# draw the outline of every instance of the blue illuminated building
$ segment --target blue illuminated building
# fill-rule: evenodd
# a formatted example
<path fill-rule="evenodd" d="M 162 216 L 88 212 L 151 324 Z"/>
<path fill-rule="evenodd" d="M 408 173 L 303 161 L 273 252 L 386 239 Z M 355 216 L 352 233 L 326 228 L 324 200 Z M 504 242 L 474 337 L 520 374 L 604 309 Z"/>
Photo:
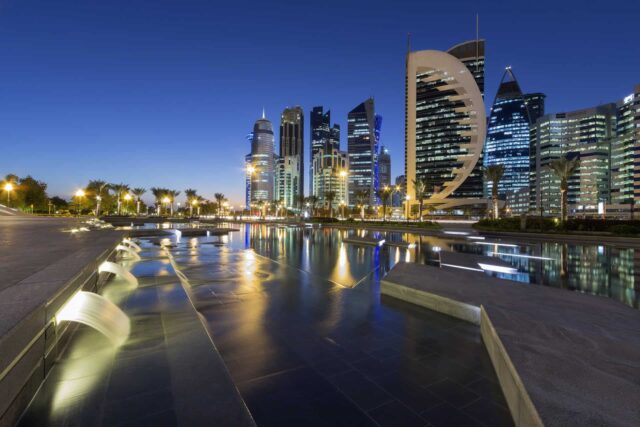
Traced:
<path fill-rule="evenodd" d="M 510 67 L 506 67 L 504 74 L 492 107 L 487 129 L 484 158 L 484 167 L 495 165 L 504 165 L 504 174 L 498 185 L 498 192 L 500 196 L 516 192 L 529 186 L 529 161 L 530 121 L 525 98 Z M 492 182 L 484 182 L 484 197 L 491 197 Z"/>

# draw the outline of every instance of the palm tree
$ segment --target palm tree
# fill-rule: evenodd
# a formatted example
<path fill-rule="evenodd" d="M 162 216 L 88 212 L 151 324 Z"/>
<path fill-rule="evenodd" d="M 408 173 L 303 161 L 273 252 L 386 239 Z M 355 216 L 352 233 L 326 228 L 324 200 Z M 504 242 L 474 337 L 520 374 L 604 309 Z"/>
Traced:
<path fill-rule="evenodd" d="M 103 196 L 106 189 L 107 194 L 111 186 L 106 181 L 100 180 L 90 180 L 86 188 L 86 194 L 95 194 L 96 202 L 96 209 L 95 213 L 98 217 L 100 214 Z"/>
<path fill-rule="evenodd" d="M 389 186 L 385 186 L 383 189 L 379 190 L 376 192 L 377 196 L 381 199 L 383 208 L 383 222 L 386 222 L 386 216 L 387 208 L 389 201 L 390 198 L 393 191 Z"/>
<path fill-rule="evenodd" d="M 180 191 L 172 190 L 167 190 L 166 196 L 169 198 L 170 202 L 170 216 L 173 216 L 174 212 L 174 206 L 175 200 L 181 192 Z"/>
<path fill-rule="evenodd" d="M 217 215 L 219 218 L 220 214 L 220 211 L 223 203 L 225 199 L 225 197 L 223 193 L 215 193 L 214 196 L 215 199 L 217 204 Z"/>
<path fill-rule="evenodd" d="M 311 195 L 306 198 L 306 203 L 308 203 L 311 208 L 311 216 L 315 216 L 317 203 L 318 203 L 318 197 L 313 195 Z"/>
<path fill-rule="evenodd" d="M 260 214 L 260 216 L 264 217 L 263 208 L 265 205 L 265 201 L 263 200 L 258 200 L 256 204 L 259 210 Z M 218 209 L 219 211 L 219 206 Z"/>
<path fill-rule="evenodd" d="M 415 195 L 415 199 L 419 202 L 419 221 L 422 222 L 423 220 L 423 207 L 425 198 L 427 198 L 428 185 L 426 180 L 422 178 L 417 179 L 413 181 Z"/>
<path fill-rule="evenodd" d="M 152 187 L 151 190 L 152 194 L 153 194 L 156 206 L 156 210 L 159 217 L 161 214 L 162 204 L 162 200 L 164 196 L 164 189 L 163 189 L 159 187 Z"/>
<path fill-rule="evenodd" d="M 197 191 L 194 189 L 189 188 L 185 190 L 185 194 L 187 202 L 189 206 L 190 217 L 193 217 L 193 208 L 194 204 L 197 204 L 198 198 Z"/>
<path fill-rule="evenodd" d="M 121 214 L 122 198 L 129 190 L 130 187 L 125 184 L 122 183 L 118 184 L 112 184 L 109 186 L 115 193 L 117 201 L 117 214 L 119 215 Z"/>
<path fill-rule="evenodd" d="M 332 191 L 327 191 L 324 193 L 325 199 L 329 205 L 329 216 L 333 218 L 333 200 L 334 202 L 336 196 L 336 192 Z"/>
<path fill-rule="evenodd" d="M 566 156 L 559 159 L 552 161 L 548 166 L 559 179 L 560 181 L 561 207 L 561 222 L 564 223 L 567 215 L 567 199 L 568 181 L 570 177 L 576 173 L 580 165 L 580 158 L 568 159 Z"/>
<path fill-rule="evenodd" d="M 140 213 L 141 198 L 144 193 L 146 192 L 146 188 L 134 188 L 131 192 L 135 198 L 136 200 L 136 215 L 139 215 Z"/>
<path fill-rule="evenodd" d="M 500 164 L 488 166 L 484 171 L 484 176 L 485 180 L 492 183 L 492 200 L 494 219 L 499 219 L 498 200 L 498 185 L 504 174 L 504 165 Z"/>
<path fill-rule="evenodd" d="M 360 207 L 360 212 L 361 220 L 364 220 L 365 212 L 365 204 L 369 203 L 370 198 L 370 194 L 369 190 L 357 190 L 355 193 L 356 202 Z"/>

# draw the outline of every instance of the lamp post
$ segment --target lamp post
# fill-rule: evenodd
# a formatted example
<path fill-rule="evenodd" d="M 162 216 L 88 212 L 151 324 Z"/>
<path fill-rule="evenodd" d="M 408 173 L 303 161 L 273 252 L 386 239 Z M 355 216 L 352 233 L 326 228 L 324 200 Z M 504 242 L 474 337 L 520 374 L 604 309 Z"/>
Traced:
<path fill-rule="evenodd" d="M 125 205 L 125 210 L 127 214 L 129 209 L 128 207 L 128 204 L 132 197 L 129 193 L 127 193 L 124 195 Z"/>
<path fill-rule="evenodd" d="M 96 217 L 98 217 L 100 212 L 101 203 L 102 197 L 99 195 L 97 195 L 96 198 L 97 203 L 96 208 Z"/>
<path fill-rule="evenodd" d="M 4 185 L 4 189 L 7 193 L 7 206 L 10 207 L 10 203 L 11 201 L 10 199 L 11 193 L 14 189 L 14 186 L 9 182 L 8 182 Z"/>
<path fill-rule="evenodd" d="M 85 195 L 85 193 L 82 189 L 78 189 L 75 193 L 75 197 L 77 198 L 77 216 L 79 217 L 81 212 L 80 211 L 81 207 L 81 203 L 82 199 Z"/>
<path fill-rule="evenodd" d="M 344 221 L 345 217 L 345 204 L 347 204 L 343 201 L 345 200 L 341 200 L 340 204 L 342 209 L 342 218 Z"/>
<path fill-rule="evenodd" d="M 162 203 L 165 205 L 168 205 L 171 201 L 172 200 L 168 197 L 166 196 L 162 199 Z"/>
<path fill-rule="evenodd" d="M 49 199 L 48 202 L 48 215 L 51 215 L 51 211 L 52 205 L 51 199 Z"/>
<path fill-rule="evenodd" d="M 340 176 L 342 180 L 342 195 L 343 203 L 346 203 L 346 200 L 348 200 L 348 192 L 346 186 L 346 177 L 348 176 L 348 172 L 344 169 L 340 171 Z"/>

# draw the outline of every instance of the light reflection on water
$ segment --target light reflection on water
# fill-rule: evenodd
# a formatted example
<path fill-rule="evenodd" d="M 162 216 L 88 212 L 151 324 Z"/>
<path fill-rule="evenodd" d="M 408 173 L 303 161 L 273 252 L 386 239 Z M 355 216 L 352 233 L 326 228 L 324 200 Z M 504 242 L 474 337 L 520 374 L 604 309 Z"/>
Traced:
<path fill-rule="evenodd" d="M 492 273 L 498 277 L 528 283 L 544 285 L 608 297 L 636 308 L 640 307 L 640 293 L 635 282 L 637 271 L 640 271 L 640 257 L 633 248 L 621 248 L 599 245 L 586 245 L 550 242 L 519 244 L 509 243 L 505 245 L 478 244 L 474 241 L 457 238 L 419 235 L 395 232 L 381 233 L 358 230 L 350 231 L 326 228 L 317 229 L 286 227 L 256 224 L 241 226 L 234 224 L 235 228 L 241 228 L 240 233 L 231 233 L 229 238 L 230 246 L 239 249 L 253 249 L 259 254 L 313 274 L 325 277 L 345 287 L 353 287 L 370 274 L 376 279 L 390 270 L 398 262 L 436 263 L 438 258 L 434 248 L 451 251 L 488 256 L 495 255 L 518 270 L 517 274 Z M 383 237 L 390 241 L 402 241 L 416 244 L 415 250 L 388 246 L 380 247 L 361 246 L 341 243 L 344 237 L 357 235 L 362 236 L 368 234 L 373 237 Z"/>

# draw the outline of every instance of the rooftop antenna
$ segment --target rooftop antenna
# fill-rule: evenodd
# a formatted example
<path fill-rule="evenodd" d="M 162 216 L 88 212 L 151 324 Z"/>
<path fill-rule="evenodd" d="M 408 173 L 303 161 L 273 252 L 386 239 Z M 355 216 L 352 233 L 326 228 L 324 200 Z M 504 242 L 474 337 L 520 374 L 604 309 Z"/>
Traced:
<path fill-rule="evenodd" d="M 262 119 L 263 119 L 267 118 L 265 116 L 265 109 L 263 106 L 262 113 Z"/>

